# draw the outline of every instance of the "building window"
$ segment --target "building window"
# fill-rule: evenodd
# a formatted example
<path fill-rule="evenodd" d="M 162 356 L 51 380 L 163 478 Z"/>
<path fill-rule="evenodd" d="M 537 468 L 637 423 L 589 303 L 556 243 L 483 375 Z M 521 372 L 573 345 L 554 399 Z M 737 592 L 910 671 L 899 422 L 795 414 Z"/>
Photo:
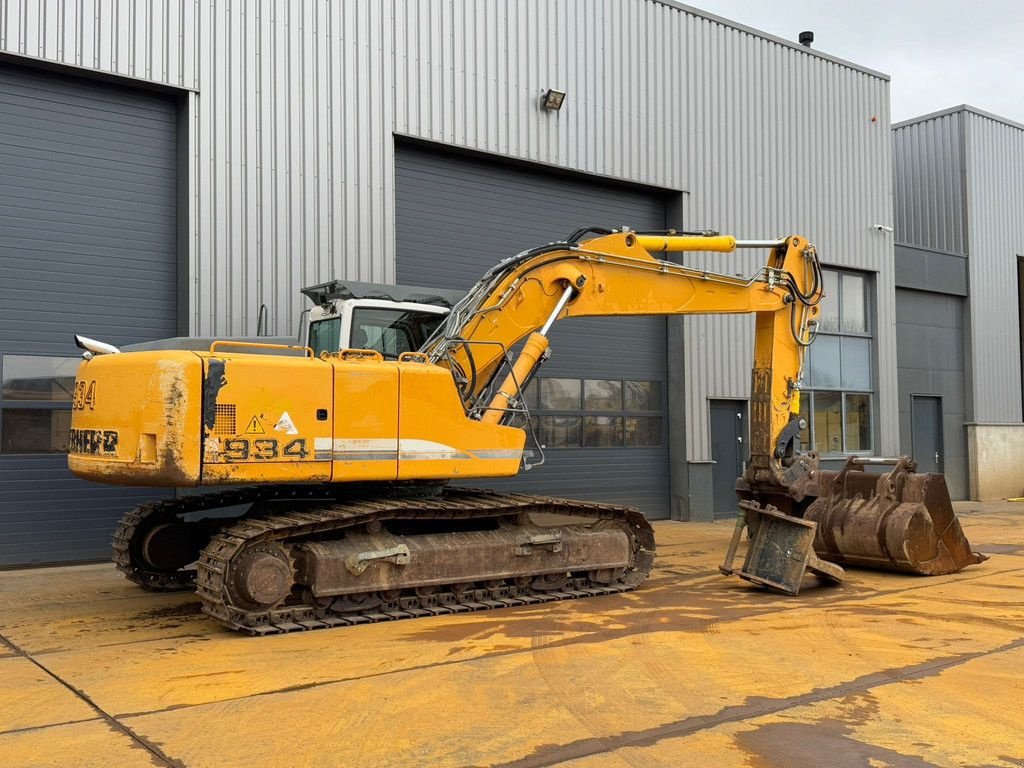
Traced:
<path fill-rule="evenodd" d="M 532 381 L 523 394 L 540 444 L 546 448 L 651 447 L 663 444 L 663 399 L 661 382 L 648 381 L 595 379 L 542 378 Z"/>
<path fill-rule="evenodd" d="M 2 381 L 0 388 L 0 454 L 67 453 L 72 397 L 75 384 L 75 375 L 81 359 L 22 355 L 3 355 L 0 359 L 0 374 Z"/>
<path fill-rule="evenodd" d="M 872 402 L 873 398 L 873 340 L 870 319 L 869 281 L 864 274 L 835 270 L 823 270 L 825 297 L 820 308 L 818 337 L 808 350 L 804 373 L 804 388 L 800 397 L 800 412 L 809 424 L 800 435 L 802 450 L 813 450 L 823 454 L 867 453 L 873 450 Z"/>

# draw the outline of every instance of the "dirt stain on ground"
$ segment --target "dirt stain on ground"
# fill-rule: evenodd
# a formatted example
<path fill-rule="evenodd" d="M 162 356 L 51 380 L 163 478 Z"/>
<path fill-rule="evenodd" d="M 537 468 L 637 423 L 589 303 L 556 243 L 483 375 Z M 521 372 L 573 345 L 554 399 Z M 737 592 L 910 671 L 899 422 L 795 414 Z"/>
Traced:
<path fill-rule="evenodd" d="M 834 605 L 844 596 L 840 591 L 829 588 L 814 590 L 782 602 L 773 594 L 741 584 L 704 585 L 700 589 L 686 594 L 686 603 L 680 602 L 678 593 L 669 586 L 613 596 L 586 598 L 578 611 L 574 601 L 508 609 L 478 614 L 466 623 L 409 625 L 409 634 L 421 640 L 466 645 L 497 635 L 513 638 L 558 637 L 550 645 L 604 642 L 647 632 L 683 632 L 703 634 L 729 623 L 754 617 L 814 606 L 819 607 Z"/>
<path fill-rule="evenodd" d="M 878 706 L 873 696 L 865 694 L 845 698 L 839 702 L 843 713 L 837 718 L 824 718 L 811 722 L 769 723 L 736 735 L 736 742 L 750 756 L 752 768 L 818 768 L 823 765 L 823 756 L 828 756 L 827 763 L 831 768 L 867 768 L 873 765 L 883 765 L 889 768 L 937 768 L 934 764 L 919 757 L 861 741 L 854 736 L 856 726 L 870 722 L 877 714 Z"/>
<path fill-rule="evenodd" d="M 138 627 L 145 627 L 149 629 L 177 629 L 192 621 L 205 621 L 201 609 L 201 602 L 186 602 L 178 604 L 149 609 L 136 615 L 133 620 L 133 627 L 128 630 L 133 631 Z"/>
<path fill-rule="evenodd" d="M 201 603 L 197 602 L 186 602 L 181 604 L 161 607 L 148 610 L 138 614 L 138 618 L 144 620 L 176 619 L 185 618 L 193 616 L 202 616 Z"/>

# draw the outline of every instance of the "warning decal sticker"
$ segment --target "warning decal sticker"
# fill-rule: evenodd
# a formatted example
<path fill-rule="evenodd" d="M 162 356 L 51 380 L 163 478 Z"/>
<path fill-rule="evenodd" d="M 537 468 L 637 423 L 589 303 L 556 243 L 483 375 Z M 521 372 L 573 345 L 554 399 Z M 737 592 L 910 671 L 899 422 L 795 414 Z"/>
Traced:
<path fill-rule="evenodd" d="M 298 433 L 298 431 L 287 411 L 284 411 L 274 428 L 275 431 L 293 435 Z"/>

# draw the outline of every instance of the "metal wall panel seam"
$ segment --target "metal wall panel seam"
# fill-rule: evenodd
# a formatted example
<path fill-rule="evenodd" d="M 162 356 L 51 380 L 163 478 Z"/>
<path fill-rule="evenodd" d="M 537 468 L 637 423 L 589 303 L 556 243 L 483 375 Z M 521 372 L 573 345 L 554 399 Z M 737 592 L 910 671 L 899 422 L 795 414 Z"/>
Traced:
<path fill-rule="evenodd" d="M 209 143 L 205 134 L 206 126 L 207 101 L 213 107 L 213 93 L 208 93 L 201 99 L 197 96 L 190 100 L 193 111 L 194 140 L 192 144 L 194 155 L 195 216 L 192 220 L 195 246 L 195 268 L 190 277 L 192 294 L 190 302 L 196 322 L 189 331 L 197 335 L 202 333 L 202 329 L 216 327 L 212 303 L 206 294 L 210 287 L 208 276 L 213 273 L 215 266 L 206 264 L 211 255 L 204 242 L 208 228 L 206 204 L 209 195 L 211 175 L 208 166 L 210 162 Z M 209 79 L 205 71 L 208 66 L 209 56 L 200 53 L 208 36 L 209 24 L 204 15 L 209 13 L 209 8 L 205 5 L 198 9 L 199 16 L 193 28 L 196 72 L 197 81 L 205 85 Z"/>
<path fill-rule="evenodd" d="M 22 11 L 24 43 L 24 52 L 44 59 L 45 50 L 43 37 L 40 33 L 39 16 L 39 3 L 26 0 Z"/>
<path fill-rule="evenodd" d="M 242 323 L 247 332 L 255 333 L 259 322 L 258 308 L 264 301 L 260 270 L 252 267 L 262 262 L 262 233 L 259 219 L 261 174 L 260 151 L 261 147 L 260 120 L 262 113 L 260 102 L 262 73 L 258 47 L 260 19 L 260 3 L 242 5 L 239 28 L 242 39 L 239 61 L 243 62 L 245 76 L 242 80 L 240 112 L 239 118 L 242 124 L 239 132 L 243 145 L 241 149 L 242 209 L 239 216 L 243 228 L 242 237 L 244 257 L 244 283 L 243 304 L 257 313 L 253 323 L 244 319 Z M 268 321 L 268 332 L 276 332 L 276 316 L 269 316 Z"/>
<path fill-rule="evenodd" d="M 383 135 L 382 143 L 386 145 L 379 152 L 381 158 L 379 203 L 381 208 L 380 226 L 383 236 L 377 239 L 377 249 L 374 255 L 373 268 L 367 275 L 373 281 L 394 282 L 396 271 L 395 256 L 396 246 L 395 223 L 395 155 L 393 128 L 395 121 L 393 100 L 385 98 L 380 101 L 380 124 Z M 393 60 L 395 43 L 394 7 L 392 2 L 386 5 L 387 16 L 382 25 L 382 54 L 388 58 L 381 71 L 381 88 L 385 94 L 393 90 L 395 77 Z"/>
<path fill-rule="evenodd" d="M 317 4 L 314 9 L 313 51 L 311 56 L 313 72 L 313 89 L 318 119 L 312 126 L 311 132 L 314 149 L 314 161 L 313 188 L 315 192 L 314 202 L 309 208 L 309 215 L 316 233 L 313 275 L 329 276 L 331 270 L 330 263 L 333 252 L 330 247 L 332 223 L 328 203 L 333 176 L 331 160 L 332 140 L 330 131 L 333 106 L 329 98 L 331 77 L 330 60 L 329 18 L 330 8 L 325 4 Z M 297 301 L 289 307 L 286 317 L 293 322 L 299 305 Z M 387 98 L 387 93 L 382 91 L 382 98 Z"/>

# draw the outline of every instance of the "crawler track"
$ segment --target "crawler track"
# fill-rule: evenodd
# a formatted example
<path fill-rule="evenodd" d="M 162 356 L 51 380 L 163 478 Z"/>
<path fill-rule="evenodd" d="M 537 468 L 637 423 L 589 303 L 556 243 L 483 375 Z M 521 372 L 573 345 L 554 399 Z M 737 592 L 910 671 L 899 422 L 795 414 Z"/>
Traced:
<path fill-rule="evenodd" d="M 634 588 L 646 579 L 654 562 L 653 530 L 643 516 L 630 508 L 545 497 L 465 489 L 408 489 L 385 496 L 371 489 L 342 496 L 331 486 L 280 485 L 248 487 L 144 503 L 123 516 L 113 541 L 114 562 L 127 578 L 146 589 L 160 591 L 196 589 L 203 602 L 203 611 L 232 629 L 259 635 L 491 609 L 616 593 Z M 470 520 L 474 518 L 512 517 L 532 513 L 550 513 L 580 520 L 618 520 L 631 531 L 634 562 L 618 582 L 597 584 L 584 573 L 573 573 L 553 588 L 541 589 L 516 579 L 444 586 L 426 595 L 409 590 L 394 594 L 352 595 L 343 607 L 335 600 L 324 604 L 299 590 L 282 605 L 261 611 L 237 605 L 231 591 L 231 567 L 242 552 L 268 542 L 290 543 L 340 536 L 346 529 L 386 520 Z M 212 511 L 239 505 L 253 505 L 243 517 L 202 520 L 186 523 L 195 533 L 197 568 L 156 569 L 140 554 L 145 536 L 157 526 L 184 523 L 189 513 Z M 366 610 L 352 608 L 352 604 L 365 598 Z"/>
<path fill-rule="evenodd" d="M 636 587 L 646 579 L 654 562 L 653 530 L 641 514 L 629 508 L 541 497 L 463 489 L 447 489 L 429 498 L 369 498 L 297 503 L 290 510 L 277 503 L 230 524 L 215 534 L 200 555 L 195 587 L 203 602 L 203 611 L 228 627 L 255 635 L 271 634 L 472 611 L 616 593 Z M 611 583 L 595 583 L 584 573 L 572 573 L 549 589 L 538 588 L 536 582 L 520 579 L 444 585 L 426 595 L 410 590 L 350 596 L 345 600 L 318 601 L 299 585 L 282 605 L 263 609 L 243 605 L 234 593 L 232 567 L 244 553 L 277 543 L 288 544 L 341 535 L 347 529 L 387 520 L 462 520 L 514 516 L 526 513 L 550 513 L 578 518 L 619 521 L 629 532 L 633 548 L 631 564 L 621 578 Z"/>

